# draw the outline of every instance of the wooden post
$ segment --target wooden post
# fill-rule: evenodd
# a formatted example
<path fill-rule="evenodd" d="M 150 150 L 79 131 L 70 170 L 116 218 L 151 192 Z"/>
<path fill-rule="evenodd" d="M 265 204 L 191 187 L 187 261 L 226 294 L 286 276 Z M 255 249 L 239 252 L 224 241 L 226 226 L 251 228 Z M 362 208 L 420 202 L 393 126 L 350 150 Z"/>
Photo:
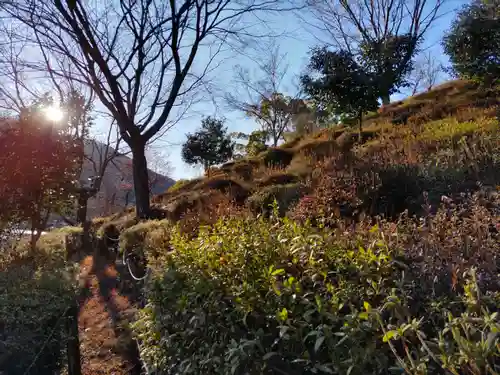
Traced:
<path fill-rule="evenodd" d="M 82 230 L 82 245 L 84 253 L 88 253 L 89 251 L 89 246 L 91 242 L 90 233 L 92 222 L 87 220 L 82 223 L 83 232 Z"/>
<path fill-rule="evenodd" d="M 71 305 L 67 312 L 66 317 L 65 323 L 66 327 L 66 332 L 68 336 L 67 346 L 68 368 L 68 375 L 82 375 L 81 366 L 80 345 L 79 340 L 78 321 L 79 307 L 75 299 Z"/>

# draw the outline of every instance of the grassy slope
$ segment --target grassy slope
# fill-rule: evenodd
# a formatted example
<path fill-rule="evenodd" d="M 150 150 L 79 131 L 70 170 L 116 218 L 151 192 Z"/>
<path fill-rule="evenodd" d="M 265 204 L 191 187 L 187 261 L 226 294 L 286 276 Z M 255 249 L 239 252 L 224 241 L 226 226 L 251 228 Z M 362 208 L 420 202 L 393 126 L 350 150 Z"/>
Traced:
<path fill-rule="evenodd" d="M 213 217 L 210 210 L 217 210 L 222 206 L 234 206 L 258 212 L 266 208 L 275 198 L 285 211 L 301 197 L 314 191 L 314 176 L 321 175 L 325 160 L 343 155 L 345 164 L 350 165 L 353 158 L 370 161 L 374 154 L 380 154 L 393 149 L 404 149 L 401 153 L 408 154 L 408 145 L 419 148 L 441 142 L 455 141 L 461 136 L 476 133 L 490 132 L 496 128 L 495 111 L 500 102 L 498 95 L 467 81 L 451 81 L 437 87 L 433 90 L 391 104 L 378 112 L 369 114 L 365 117 L 361 144 L 359 143 L 356 127 L 338 126 L 325 129 L 305 137 L 294 139 L 276 148 L 272 148 L 255 157 L 230 162 L 211 170 L 210 176 L 181 182 L 164 193 L 152 198 L 158 215 L 176 221 L 185 216 L 196 216 L 198 221 L 205 221 L 204 216 Z M 97 226 L 111 221 L 120 227 L 134 225 L 133 212 L 129 211 L 96 221 Z M 436 152 L 430 149 L 418 151 L 422 155 Z M 407 164 L 407 160 L 403 161 L 393 159 L 392 163 Z"/>

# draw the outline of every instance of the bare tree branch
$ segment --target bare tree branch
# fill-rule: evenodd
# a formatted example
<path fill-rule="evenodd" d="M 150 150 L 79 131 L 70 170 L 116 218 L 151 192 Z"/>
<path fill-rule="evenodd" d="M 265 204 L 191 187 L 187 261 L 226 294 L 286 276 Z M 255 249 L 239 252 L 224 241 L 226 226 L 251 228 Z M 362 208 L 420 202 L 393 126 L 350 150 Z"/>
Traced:
<path fill-rule="evenodd" d="M 307 0 L 314 21 L 309 21 L 307 17 L 301 16 L 304 22 L 311 27 L 327 36 L 326 44 L 355 53 L 361 42 L 377 42 L 393 36 L 409 35 L 418 44 L 432 25 L 445 14 L 442 10 L 446 0 L 429 1 L 425 0 L 413 0 L 409 1 L 401 0 L 359 0 L 351 1 L 343 0 L 339 1 L 323 0 Z"/>
<path fill-rule="evenodd" d="M 22 58 L 23 53 L 29 48 L 29 44 L 17 44 L 8 39 L 0 48 L 0 68 L 3 74 L 0 78 L 0 107 L 12 116 L 18 115 L 35 102 L 41 102 L 55 94 L 57 98 L 52 98 L 61 105 L 61 110 L 65 112 L 64 129 L 73 140 L 79 144 L 83 151 L 79 161 L 79 187 L 73 192 L 77 195 L 85 193 L 88 200 L 100 191 L 102 178 L 111 160 L 117 156 L 121 141 L 119 132 L 113 119 L 107 131 L 107 135 L 101 144 L 91 137 L 89 131 L 92 125 L 93 103 L 95 98 L 92 91 L 75 81 L 54 75 L 50 70 L 43 80 L 39 79 L 27 66 Z M 87 190 L 88 178 L 94 179 L 92 189 Z M 9 38 L 13 34 L 3 27 L 3 35 Z M 48 55 L 42 53 L 42 59 L 49 65 Z"/>
<path fill-rule="evenodd" d="M 416 61 L 415 68 L 410 78 L 411 87 L 411 95 L 414 95 L 423 90 L 430 91 L 439 81 L 444 71 L 442 63 L 440 63 L 435 55 L 430 50 L 424 54 Z"/>
<path fill-rule="evenodd" d="M 391 94 L 408 85 L 407 77 L 413 66 L 414 59 L 422 45 L 425 35 L 443 14 L 443 6 L 447 0 L 409 0 L 342 0 L 338 1 L 308 0 L 310 13 L 315 22 L 310 21 L 306 16 L 302 16 L 306 24 L 327 37 L 327 46 L 332 46 L 337 49 L 349 52 L 362 62 L 365 67 L 377 77 L 377 86 L 384 105 L 389 103 Z"/>
<path fill-rule="evenodd" d="M 247 116 L 256 120 L 263 130 L 267 132 L 275 147 L 283 137 L 285 132 L 291 127 L 294 116 L 294 104 L 298 98 L 298 91 L 292 96 L 286 95 L 285 79 L 287 75 L 289 66 L 286 62 L 286 54 L 280 53 L 279 47 L 274 43 L 262 47 L 262 50 L 257 50 L 256 58 L 252 58 L 257 67 L 255 76 L 241 67 L 236 67 L 235 86 L 234 93 L 226 93 L 226 101 L 230 109 L 240 111 Z M 261 58 L 267 54 L 267 58 Z"/>
<path fill-rule="evenodd" d="M 112 0 L 108 2 L 93 0 L 3 0 L 0 9 L 14 20 L 29 28 L 29 32 L 20 35 L 18 40 L 27 40 L 47 58 L 35 59 L 28 64 L 33 70 L 48 72 L 55 77 L 67 77 L 71 66 L 71 80 L 89 86 L 102 104 L 115 119 L 122 138 L 131 148 L 134 158 L 134 177 L 137 200 L 137 216 L 146 216 L 149 209 L 149 197 L 147 193 L 147 164 L 144 152 L 145 144 L 160 133 L 171 128 L 177 121 L 169 121 L 182 98 L 204 86 L 203 82 L 221 49 L 232 40 L 251 35 L 249 17 L 258 12 L 292 10 L 297 9 L 292 0 L 186 0 L 182 1 L 140 0 Z M 208 52 L 200 72 L 195 61 L 201 50 Z M 214 47 L 207 50 L 206 45 Z"/>

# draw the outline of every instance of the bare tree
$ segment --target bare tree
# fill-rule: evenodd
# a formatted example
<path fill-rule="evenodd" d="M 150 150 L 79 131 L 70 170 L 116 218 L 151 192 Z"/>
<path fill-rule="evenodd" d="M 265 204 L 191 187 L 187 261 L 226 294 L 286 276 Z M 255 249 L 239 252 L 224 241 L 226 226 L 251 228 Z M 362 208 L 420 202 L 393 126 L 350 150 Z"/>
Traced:
<path fill-rule="evenodd" d="M 26 47 L 25 43 L 16 45 L 10 32 L 3 27 L 1 31 L 4 36 L 5 41 L 0 46 L 0 64 L 1 68 L 0 85 L 0 109 L 6 113 L 10 114 L 19 115 L 23 109 L 27 108 L 32 102 L 41 98 L 43 94 L 39 92 L 35 86 L 29 84 L 26 71 L 26 67 L 22 64 L 22 55 Z"/>
<path fill-rule="evenodd" d="M 424 54 L 416 61 L 414 70 L 410 77 L 410 82 L 411 94 L 412 96 L 423 90 L 430 91 L 436 84 L 439 80 L 444 70 L 443 66 L 432 52 L 430 51 Z"/>
<path fill-rule="evenodd" d="M 252 59 L 256 65 L 256 72 L 252 73 L 247 69 L 237 66 L 235 81 L 236 86 L 234 92 L 226 94 L 226 100 L 230 109 L 241 111 L 247 116 L 255 120 L 272 141 L 273 146 L 277 146 L 278 142 L 291 127 L 299 100 L 297 95 L 289 96 L 284 94 L 285 88 L 285 79 L 287 75 L 289 66 L 286 60 L 286 54 L 282 54 L 276 44 L 272 43 L 257 50 L 256 57 Z"/>
<path fill-rule="evenodd" d="M 158 150 L 152 146 L 148 146 L 146 150 L 146 154 L 148 161 L 149 166 L 149 170 L 152 172 L 149 178 L 149 183 L 150 193 L 153 194 L 158 191 L 158 188 L 161 187 L 164 182 L 165 178 L 171 175 L 173 171 L 173 168 L 168 158 L 169 155 L 165 153 Z"/>
<path fill-rule="evenodd" d="M 420 44 L 431 27 L 442 14 L 441 10 L 446 0 L 383 0 L 364 1 L 360 0 L 349 1 L 345 0 L 336 1 L 330 0 L 307 0 L 315 22 L 305 21 L 319 31 L 327 35 L 328 40 L 327 44 L 339 49 L 346 50 L 355 55 L 368 55 L 370 64 L 379 76 L 386 76 L 382 82 L 381 97 L 385 105 L 389 103 L 389 95 L 401 85 L 405 84 L 404 78 L 411 69 L 411 64 Z"/>
<path fill-rule="evenodd" d="M 94 138 L 90 133 L 96 113 L 94 106 L 95 95 L 86 87 L 67 78 L 49 74 L 45 79 L 41 79 L 30 70 L 23 58 L 25 51 L 30 46 L 26 43 L 14 43 L 14 37 L 9 29 L 3 28 L 4 43 L 0 47 L 0 68 L 2 74 L 0 78 L 0 109 L 11 115 L 18 115 L 35 102 L 48 101 L 59 107 L 64 115 L 61 121 L 68 125 L 66 129 L 73 140 L 78 143 L 83 152 L 78 162 L 80 178 L 74 189 L 77 203 L 76 216 L 70 215 L 61 216 L 63 220 L 72 225 L 86 221 L 87 201 L 98 193 L 101 187 L 102 178 L 109 164 L 119 151 L 121 142 L 120 135 L 112 118 L 105 137 L 100 141 Z"/>
<path fill-rule="evenodd" d="M 285 1 L 261 0 L 187 0 L 183 1 L 141 0 L 112 0 L 108 2 L 85 0 L 3 0 L 0 6 L 8 15 L 29 28 L 29 32 L 21 37 L 28 37 L 39 50 L 44 60 L 31 63 L 32 68 L 62 76 L 70 76 L 72 80 L 85 84 L 92 88 L 102 104 L 116 120 L 121 136 L 130 148 L 133 156 L 133 172 L 136 201 L 136 213 L 138 217 L 148 217 L 150 207 L 147 166 L 145 147 L 148 141 L 172 127 L 175 123 L 171 118 L 177 106 L 183 106 L 191 100 L 190 95 L 203 85 L 203 81 L 212 66 L 216 55 L 226 46 L 229 39 L 246 34 L 245 17 L 261 11 L 274 11 L 283 10 Z M 195 59 L 201 50 L 207 53 L 201 69 L 196 69 Z"/>
<path fill-rule="evenodd" d="M 103 214 L 108 214 L 127 208 L 133 196 L 133 169 L 132 160 L 123 154 L 121 154 L 111 161 L 113 178 L 107 178 L 102 182 L 104 183 L 102 197 L 105 207 Z M 173 181 L 168 177 L 172 171 L 172 167 L 168 159 L 168 155 L 166 155 L 149 144 L 146 149 L 146 156 L 148 160 L 149 170 L 149 188 L 150 194 L 157 194 L 164 191 L 160 190 L 164 185 L 167 190 L 166 182 Z"/>
<path fill-rule="evenodd" d="M 79 186 L 77 208 L 76 223 L 84 223 L 87 219 L 87 212 L 89 200 L 96 197 L 103 187 L 103 182 L 110 165 L 120 155 L 122 155 L 120 145 L 122 144 L 118 129 L 113 123 L 109 126 L 106 138 L 102 142 L 94 138 L 89 138 L 84 141 L 84 160 L 82 165 Z"/>

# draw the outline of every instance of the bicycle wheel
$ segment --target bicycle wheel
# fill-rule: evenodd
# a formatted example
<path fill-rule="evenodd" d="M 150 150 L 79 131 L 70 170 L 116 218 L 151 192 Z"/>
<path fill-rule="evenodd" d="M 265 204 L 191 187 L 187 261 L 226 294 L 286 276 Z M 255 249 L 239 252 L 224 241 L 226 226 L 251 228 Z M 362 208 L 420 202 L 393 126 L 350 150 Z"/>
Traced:
<path fill-rule="evenodd" d="M 145 279 L 148 275 L 148 270 L 147 265 L 145 265 L 141 268 L 145 269 L 145 271 L 143 276 L 137 276 L 137 271 L 140 267 L 141 269 L 140 263 L 141 263 L 138 258 L 135 254 L 129 252 L 129 250 L 125 249 L 123 253 L 123 261 L 124 265 L 126 265 L 129 273 L 133 279 L 137 281 L 141 281 Z"/>

